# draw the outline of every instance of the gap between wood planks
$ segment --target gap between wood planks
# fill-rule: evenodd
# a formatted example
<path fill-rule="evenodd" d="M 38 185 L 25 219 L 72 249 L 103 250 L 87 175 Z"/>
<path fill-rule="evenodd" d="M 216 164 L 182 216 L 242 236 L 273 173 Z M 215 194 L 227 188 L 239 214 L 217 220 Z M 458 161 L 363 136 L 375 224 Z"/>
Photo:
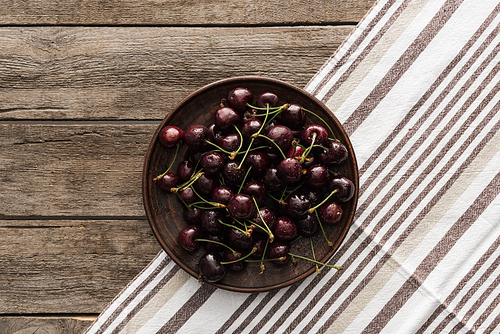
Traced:
<path fill-rule="evenodd" d="M 0 318 L 16 318 L 23 317 L 27 318 L 31 317 L 41 319 L 72 319 L 80 321 L 92 321 L 96 320 L 99 314 L 94 314 L 92 313 L 88 314 L 68 313 L 70 314 L 62 313 L 27 313 L 19 314 L 3 313 L 5 314 L 0 313 Z"/>

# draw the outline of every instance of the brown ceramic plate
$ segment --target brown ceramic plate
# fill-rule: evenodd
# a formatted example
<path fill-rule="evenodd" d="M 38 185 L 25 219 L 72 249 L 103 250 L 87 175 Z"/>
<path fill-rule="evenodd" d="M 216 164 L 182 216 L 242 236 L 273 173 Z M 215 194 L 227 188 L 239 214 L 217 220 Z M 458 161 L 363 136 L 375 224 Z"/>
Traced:
<path fill-rule="evenodd" d="M 158 175 L 163 173 L 174 157 L 175 149 L 165 149 L 158 140 L 159 131 L 166 125 L 175 125 L 185 130 L 191 125 L 196 124 L 209 125 L 213 120 L 213 114 L 229 91 L 236 87 L 245 87 L 251 90 L 256 98 L 261 92 L 270 91 L 278 95 L 282 103 L 297 103 L 321 116 L 329 124 L 336 136 L 349 150 L 349 159 L 338 167 L 337 171 L 354 181 L 356 191 L 352 200 L 342 204 L 343 216 L 338 225 L 325 227 L 329 240 L 333 242 L 333 247 L 329 247 L 320 232 L 313 239 L 316 258 L 323 262 L 327 261 L 341 244 L 349 229 L 353 219 L 357 202 L 359 181 L 357 164 L 352 146 L 340 123 L 324 104 L 303 90 L 283 81 L 262 77 L 248 76 L 231 78 L 215 82 L 199 89 L 188 96 L 165 117 L 154 134 L 145 157 L 142 186 L 145 211 L 151 227 L 161 246 L 176 263 L 194 277 L 198 277 L 198 261 L 203 252 L 202 248 L 193 255 L 185 251 L 176 242 L 178 233 L 186 224 L 183 218 L 183 206 L 174 194 L 168 194 L 161 191 L 153 180 Z M 265 271 L 260 275 L 259 263 L 250 263 L 243 272 L 228 272 L 224 279 L 212 285 L 228 290 L 244 292 L 260 292 L 284 287 L 301 280 L 315 272 L 315 264 L 305 260 L 298 260 L 296 265 L 278 266 L 268 262 Z M 291 247 L 292 252 L 307 257 L 312 257 L 309 238 L 302 238 Z M 177 165 L 184 157 L 186 149 L 185 144 L 180 150 L 174 165 L 174 172 Z M 321 123 L 313 116 L 308 116 L 308 123 Z"/>

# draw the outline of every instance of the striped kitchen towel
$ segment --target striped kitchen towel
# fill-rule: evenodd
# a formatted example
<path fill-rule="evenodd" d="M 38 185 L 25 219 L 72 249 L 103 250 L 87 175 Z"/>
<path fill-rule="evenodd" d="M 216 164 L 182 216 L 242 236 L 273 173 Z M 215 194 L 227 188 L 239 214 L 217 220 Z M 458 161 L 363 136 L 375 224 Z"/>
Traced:
<path fill-rule="evenodd" d="M 235 293 L 200 284 L 182 270 L 162 252 L 120 293 L 89 328 L 88 333 L 201 333 L 234 333 L 500 333 L 500 248 L 500 93 L 500 19 L 499 0 L 382 0 L 377 2 L 344 43 L 311 80 L 306 88 L 327 105 L 342 123 L 350 137 L 360 166 L 360 194 L 356 216 L 351 230 L 330 262 L 343 267 L 340 271 L 327 269 L 285 288 L 264 293 Z"/>

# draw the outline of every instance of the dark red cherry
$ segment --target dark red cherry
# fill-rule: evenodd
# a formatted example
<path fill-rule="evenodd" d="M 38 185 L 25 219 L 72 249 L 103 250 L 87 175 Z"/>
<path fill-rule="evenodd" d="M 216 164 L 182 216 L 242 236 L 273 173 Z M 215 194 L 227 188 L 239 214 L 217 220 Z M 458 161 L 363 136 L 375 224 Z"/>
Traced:
<path fill-rule="evenodd" d="M 171 189 L 176 187 L 176 186 L 178 182 L 178 177 L 174 174 L 170 172 L 167 172 L 164 176 L 156 181 L 157 184 L 160 189 L 165 192 L 171 192 Z"/>
<path fill-rule="evenodd" d="M 180 197 L 183 201 L 187 203 L 191 203 L 195 202 L 198 198 L 194 191 L 193 191 L 192 187 L 188 187 L 186 188 L 178 191 L 178 193 Z"/>
<path fill-rule="evenodd" d="M 234 127 L 240 120 L 240 115 L 233 108 L 225 107 L 220 107 L 214 114 L 214 122 L 216 129 L 217 129 L 223 132 L 227 132 L 234 129 Z"/>
<path fill-rule="evenodd" d="M 224 136 L 217 140 L 217 145 L 221 147 L 224 151 L 232 152 L 236 151 L 239 147 L 241 143 L 241 137 L 238 135 L 240 134 L 232 133 L 225 136 Z"/>
<path fill-rule="evenodd" d="M 191 161 L 187 160 L 182 160 L 179 164 L 177 168 L 177 175 L 180 181 L 186 181 L 190 179 L 194 172 L 195 168 L 195 166 Z"/>
<path fill-rule="evenodd" d="M 241 131 L 242 134 L 245 142 L 250 142 L 251 138 L 252 135 L 258 132 L 262 125 L 262 121 L 260 119 L 256 118 L 253 118 L 246 120 L 243 124 Z"/>
<path fill-rule="evenodd" d="M 274 242 L 269 244 L 268 246 L 267 253 L 267 258 L 272 259 L 274 260 L 272 262 L 279 265 L 283 265 L 288 263 L 290 259 L 289 252 L 289 244 L 287 241 L 279 240 L 274 240 Z M 284 259 L 279 260 L 277 259 L 284 257 Z"/>
<path fill-rule="evenodd" d="M 301 157 L 305 150 L 303 147 L 297 145 L 297 146 L 293 147 L 295 146 L 290 147 L 290 149 L 286 152 L 286 156 L 289 158 Z"/>
<path fill-rule="evenodd" d="M 312 188 L 308 187 L 301 187 L 300 192 L 306 196 L 309 200 L 311 202 L 311 206 L 315 206 L 319 204 L 323 199 L 323 189 Z"/>
<path fill-rule="evenodd" d="M 206 126 L 202 125 L 191 125 L 186 131 L 184 136 L 187 146 L 191 149 L 197 151 L 202 151 L 208 148 L 208 144 L 205 142 L 210 140 L 212 136 L 210 130 Z"/>
<path fill-rule="evenodd" d="M 305 237 L 309 237 L 313 236 L 317 233 L 319 225 L 317 219 L 316 215 L 317 214 L 313 213 L 312 214 L 308 214 L 305 216 L 301 218 L 295 220 L 295 222 L 297 226 L 299 235 L 301 235 Z"/>
<path fill-rule="evenodd" d="M 281 113 L 281 120 L 282 124 L 286 125 L 291 129 L 298 129 L 302 128 L 305 124 L 307 119 L 307 115 L 305 110 L 303 110 L 302 106 L 298 104 L 292 103 L 285 109 Z"/>
<path fill-rule="evenodd" d="M 205 173 L 194 182 L 194 187 L 196 191 L 204 195 L 210 195 L 213 191 L 219 184 L 219 181 L 217 177 L 212 175 L 209 175 Z"/>
<path fill-rule="evenodd" d="M 247 103 L 251 103 L 253 100 L 253 94 L 248 88 L 238 87 L 231 90 L 227 95 L 226 100 L 230 106 L 238 112 L 243 114 L 247 108 Z"/>
<path fill-rule="evenodd" d="M 278 125 L 273 127 L 268 130 L 266 136 L 273 142 L 280 147 L 283 152 L 287 152 L 291 146 L 293 139 L 293 135 L 291 129 L 283 125 Z M 271 147 L 275 147 L 273 143 L 270 143 Z"/>
<path fill-rule="evenodd" d="M 298 229 L 296 224 L 291 218 L 286 216 L 281 217 L 277 218 L 275 227 L 273 232 L 275 237 L 281 240 L 291 241 L 297 237 L 298 233 Z"/>
<path fill-rule="evenodd" d="M 279 179 L 288 184 L 297 182 L 301 179 L 302 173 L 302 167 L 299 161 L 294 158 L 288 158 L 283 160 L 278 164 L 277 169 L 277 175 Z"/>
<path fill-rule="evenodd" d="M 302 193 L 298 191 L 295 191 L 288 196 L 286 200 L 287 205 L 286 206 L 287 212 L 290 217 L 297 218 L 301 217 L 306 215 L 308 210 L 311 208 L 311 203 L 309 199 Z"/>
<path fill-rule="evenodd" d="M 332 165 L 339 164 L 346 160 L 348 156 L 348 151 L 345 145 L 340 142 L 333 140 L 329 140 L 324 146 L 328 149 L 322 151 L 319 156 L 321 161 L 325 164 Z"/>
<path fill-rule="evenodd" d="M 176 126 L 168 125 L 161 129 L 159 136 L 160 141 L 165 147 L 170 148 L 171 148 L 182 142 L 184 139 L 185 134 L 183 130 Z"/>
<path fill-rule="evenodd" d="M 306 180 L 308 185 L 314 188 L 321 188 L 326 185 L 329 179 L 329 174 L 328 170 L 325 166 L 317 164 L 312 166 L 307 170 L 306 176 Z"/>
<path fill-rule="evenodd" d="M 280 102 L 279 97 L 275 94 L 271 92 L 262 92 L 258 97 L 256 101 L 256 103 L 257 107 L 262 108 L 266 108 L 268 104 L 270 108 L 279 106 Z"/>
<path fill-rule="evenodd" d="M 206 231 L 211 234 L 220 234 L 222 233 L 224 229 L 224 225 L 222 225 L 218 220 L 223 218 L 223 214 L 222 211 L 218 210 L 204 210 L 200 218 L 201 227 Z"/>
<path fill-rule="evenodd" d="M 263 133 L 266 134 L 268 133 L 270 129 L 280 124 L 277 119 L 273 119 L 273 120 L 267 123 L 268 124 L 264 126 Z"/>
<path fill-rule="evenodd" d="M 274 164 L 275 165 L 279 164 L 283 158 L 283 157 L 279 151 L 274 147 L 268 146 L 270 144 L 266 143 L 264 144 L 268 147 L 264 147 L 259 150 L 266 154 L 269 160 L 270 164 Z"/>
<path fill-rule="evenodd" d="M 275 167 L 271 167 L 269 168 L 268 168 L 263 178 L 263 182 L 266 188 L 270 191 L 277 191 L 285 189 L 286 183 L 279 178 L 277 174 L 277 168 Z"/>
<path fill-rule="evenodd" d="M 269 166 L 269 160 L 268 156 L 264 153 L 259 151 L 252 151 L 247 154 L 247 155 L 244 161 L 244 164 L 247 169 L 251 167 L 252 165 L 252 169 L 251 174 L 255 176 L 259 176 L 264 174 L 267 170 Z"/>
<path fill-rule="evenodd" d="M 229 201 L 234 195 L 234 194 L 233 190 L 229 187 L 225 185 L 220 185 L 214 189 L 212 193 L 212 197 L 213 201 L 226 205 Z"/>
<path fill-rule="evenodd" d="M 355 186 L 351 180 L 344 176 L 338 176 L 330 179 L 328 183 L 328 187 L 330 191 L 335 191 L 333 190 L 338 189 L 337 193 L 332 196 L 332 199 L 342 202 L 346 202 L 350 200 L 354 196 L 355 190 Z"/>
<path fill-rule="evenodd" d="M 222 258 L 220 254 L 216 252 L 207 252 L 200 258 L 199 263 L 199 272 L 205 281 L 212 283 L 220 281 L 226 274 L 226 270 L 225 266 L 221 264 Z"/>
<path fill-rule="evenodd" d="M 191 225 L 183 228 L 179 233 L 177 239 L 179 245 L 185 250 L 189 252 L 194 252 L 198 250 L 200 246 L 196 239 L 200 239 L 203 233 L 201 227 L 195 225 Z"/>
<path fill-rule="evenodd" d="M 183 217 L 185 221 L 188 225 L 201 225 L 201 216 L 204 210 L 194 207 L 189 210 L 187 210 L 187 209 L 183 211 Z"/>
<path fill-rule="evenodd" d="M 240 162 L 234 161 L 228 161 L 224 166 L 222 173 L 225 180 L 227 182 L 234 185 L 238 185 L 239 186 L 243 181 L 245 177 L 247 170 L 248 169 L 244 166 L 240 166 L 242 167 L 238 169 Z"/>
<path fill-rule="evenodd" d="M 327 130 L 323 127 L 319 125 L 315 124 L 307 126 L 303 131 L 302 134 L 302 141 L 303 145 L 311 145 L 314 135 L 317 135 L 313 144 L 324 145 L 327 143 L 328 139 L 328 134 Z"/>
<path fill-rule="evenodd" d="M 214 123 L 213 123 L 206 127 L 210 130 L 211 138 L 211 140 L 217 141 L 218 140 L 224 136 L 224 133 L 217 129 Z"/>
<path fill-rule="evenodd" d="M 234 252 L 228 249 L 226 249 L 223 254 L 223 258 L 224 262 L 228 262 L 235 261 L 242 258 L 245 254 L 243 254 L 243 252 L 239 250 L 234 250 Z M 238 261 L 233 263 L 227 264 L 226 265 L 228 269 L 238 272 L 243 270 L 246 266 L 246 262 L 242 260 L 243 261 Z"/>
<path fill-rule="evenodd" d="M 273 212 L 270 208 L 266 207 L 260 207 L 258 211 L 256 210 L 252 218 L 252 222 L 256 227 L 253 231 L 262 234 L 268 234 L 268 230 L 265 225 L 272 231 L 276 224 L 276 218 Z M 263 217 L 264 223 L 262 220 Z"/>
<path fill-rule="evenodd" d="M 243 193 L 248 195 L 256 200 L 258 206 L 261 206 L 265 204 L 267 196 L 266 188 L 265 188 L 264 184 L 258 181 L 251 181 L 247 183 L 246 184 L 242 191 Z"/>
<path fill-rule="evenodd" d="M 253 243 L 253 239 L 252 235 L 249 236 L 240 230 L 234 228 L 230 228 L 228 232 L 228 239 L 230 243 L 233 247 L 243 249 L 247 249 L 251 248 Z"/>
<path fill-rule="evenodd" d="M 337 223 L 341 219 L 343 211 L 339 204 L 335 201 L 329 200 L 319 207 L 318 212 L 321 222 L 325 224 L 330 225 Z"/>
<path fill-rule="evenodd" d="M 211 151 L 213 152 L 208 152 L 203 155 L 200 161 L 200 164 L 206 174 L 211 175 L 217 174 L 221 172 L 224 166 L 225 160 L 224 156 L 220 153 Z"/>
<path fill-rule="evenodd" d="M 249 195 L 243 194 L 237 194 L 232 197 L 228 203 L 227 208 L 231 216 L 237 219 L 244 219 L 249 218 L 253 215 L 255 210 L 255 206 L 253 200 Z"/>

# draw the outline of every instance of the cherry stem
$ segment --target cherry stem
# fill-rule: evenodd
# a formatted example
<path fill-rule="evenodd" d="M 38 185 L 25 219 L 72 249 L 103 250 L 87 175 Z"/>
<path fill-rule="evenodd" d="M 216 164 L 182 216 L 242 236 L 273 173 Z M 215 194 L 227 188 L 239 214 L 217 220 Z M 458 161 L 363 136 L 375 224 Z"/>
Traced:
<path fill-rule="evenodd" d="M 324 237 L 327 242 L 327 243 L 331 248 L 333 245 L 333 244 L 328 238 L 324 229 L 323 224 L 322 224 L 318 213 L 315 211 L 316 216 L 321 229 L 322 233 Z"/>
<path fill-rule="evenodd" d="M 225 185 L 225 181 L 223 176 L 222 176 L 220 172 L 217 176 L 218 176 L 219 182 L 222 184 L 220 185 Z"/>
<path fill-rule="evenodd" d="M 312 238 L 309 238 L 310 240 L 311 249 L 313 258 L 316 262 L 316 259 L 316 258 L 314 250 L 313 242 Z M 319 275 L 321 273 L 321 269 L 320 271 L 318 264 L 316 263 L 316 271 Z"/>
<path fill-rule="evenodd" d="M 252 234 L 253 230 L 252 228 L 248 229 L 245 223 L 244 227 L 245 225 L 245 230 L 242 229 L 234 225 L 227 223 L 224 222 L 220 219 L 218 219 L 218 222 L 223 225 L 238 230 L 243 233 L 248 237 Z"/>
<path fill-rule="evenodd" d="M 212 202 L 205 199 L 197 193 L 193 186 L 192 189 L 193 191 L 202 201 L 203 202 L 213 206 L 213 207 L 218 208 L 226 208 L 226 205 L 222 204 L 223 203 Z"/>
<path fill-rule="evenodd" d="M 238 169 L 240 169 L 242 165 L 245 160 L 247 155 L 251 148 L 254 142 L 255 138 L 257 138 L 260 134 L 263 129 L 268 116 L 269 110 L 269 105 L 267 104 L 265 120 L 264 121 L 257 132 L 253 134 L 252 134 L 250 143 L 240 164 L 237 168 Z M 241 143 L 243 141 L 242 139 Z"/>
<path fill-rule="evenodd" d="M 292 189 L 289 193 L 292 193 L 298 190 L 302 187 L 303 183 L 301 182 L 296 188 Z"/>
<path fill-rule="evenodd" d="M 178 142 L 176 146 L 176 149 L 174 157 L 171 162 L 169 166 L 165 172 L 158 176 L 153 179 L 153 181 L 156 181 L 162 179 L 169 171 L 172 167 L 174 163 L 177 156 L 180 145 L 180 142 Z"/>
<path fill-rule="evenodd" d="M 208 206 L 200 205 L 203 204 L 207 204 L 204 202 L 194 202 L 189 205 L 189 208 L 195 207 L 196 208 L 207 210 L 213 209 L 219 207 L 215 207 L 212 205 Z"/>
<path fill-rule="evenodd" d="M 266 139 L 272 143 L 277 147 L 283 158 L 283 159 L 287 159 L 286 155 L 283 152 L 277 143 L 276 143 L 268 137 L 264 135 L 260 134 L 259 133 L 259 137 L 264 137 L 262 138 Z"/>
<path fill-rule="evenodd" d="M 270 242 L 271 244 L 274 240 L 274 236 L 264 219 L 261 213 L 257 203 L 253 195 L 252 198 L 256 207 L 258 213 L 260 218 L 262 221 L 267 230 L 269 237 Z"/>
<path fill-rule="evenodd" d="M 329 170 L 330 173 L 335 176 L 339 176 L 339 173 L 335 171 Z"/>
<path fill-rule="evenodd" d="M 320 262 L 309 258 L 298 255 L 291 253 L 287 253 L 291 256 L 292 256 L 309 261 L 320 265 L 332 268 L 339 270 L 342 268 L 339 266 L 330 265 L 325 263 Z"/>
<path fill-rule="evenodd" d="M 224 261 L 220 263 L 222 264 L 230 264 L 234 263 L 239 262 L 246 259 L 251 256 L 251 255 L 257 251 L 257 247 L 253 247 L 251 251 L 249 253 L 242 257 L 238 259 L 231 261 Z"/>
<path fill-rule="evenodd" d="M 240 143 L 238 149 L 234 152 L 231 153 L 230 158 L 232 160 L 234 160 L 235 156 L 239 153 L 243 145 L 243 136 L 241 132 L 238 127 L 234 124 L 233 125 L 233 126 L 236 130 L 237 131 L 240 138 Z"/>
<path fill-rule="evenodd" d="M 282 256 L 284 257 L 274 258 L 270 258 L 272 259 L 266 258 L 268 259 L 254 260 L 246 259 L 245 262 L 256 262 L 273 261 L 284 261 L 286 258 L 286 256 Z"/>
<path fill-rule="evenodd" d="M 179 194 L 180 193 L 176 192 L 175 193 L 180 201 L 186 206 L 186 208 L 190 209 L 190 207 L 182 198 Z"/>
<path fill-rule="evenodd" d="M 251 147 L 253 144 L 255 137 L 252 136 L 251 139 L 248 149 L 246 150 L 244 155 L 241 161 L 239 166 L 237 167 L 234 168 L 236 169 L 241 169 L 241 167 L 249 152 Z"/>
<path fill-rule="evenodd" d="M 280 108 L 281 107 L 273 107 L 275 108 L 270 108 L 270 110 L 272 109 L 274 111 L 271 111 L 268 114 L 271 115 L 278 113 L 282 111 Z M 267 115 L 267 114 L 254 114 L 249 116 L 256 117 L 261 117 Z M 268 110 L 265 108 L 253 108 L 253 109 L 261 111 Z"/>
<path fill-rule="evenodd" d="M 189 187 L 205 173 L 201 171 L 191 177 L 191 179 L 186 182 L 178 187 L 174 188 L 171 188 L 171 192 L 175 192 L 174 193 L 180 190 L 183 190 Z M 194 186 L 193 189 L 194 191 Z"/>
<path fill-rule="evenodd" d="M 268 121 L 263 124 L 266 125 L 273 121 L 275 117 L 276 118 L 283 110 L 289 109 L 287 108 L 291 105 L 287 104 L 282 105 L 284 106 L 279 107 L 279 112 L 275 113 Z"/>
<path fill-rule="evenodd" d="M 205 142 L 215 147 L 219 150 L 231 156 L 233 153 L 234 152 L 230 152 L 226 150 L 225 150 L 216 144 L 211 142 L 212 141 L 205 140 Z"/>
<path fill-rule="evenodd" d="M 314 207 L 310 208 L 308 211 L 310 214 L 322 205 L 327 201 L 328 201 L 331 196 L 338 192 L 338 188 L 336 189 L 335 189 L 320 203 Z"/>
<path fill-rule="evenodd" d="M 284 197 L 286 197 L 287 190 L 288 188 L 288 184 L 284 189 L 281 195 L 281 198 L 278 200 L 279 204 L 286 204 L 284 205 L 288 204 L 284 201 Z"/>
<path fill-rule="evenodd" d="M 255 151 L 261 149 L 265 149 L 269 147 L 267 146 L 259 146 L 257 147 L 256 147 L 249 149 L 249 152 Z M 244 154 L 244 152 L 237 152 L 239 153 L 235 153 L 238 154 Z"/>
<path fill-rule="evenodd" d="M 262 125 L 258 132 L 260 135 L 260 133 L 264 127 L 264 126 L 267 122 L 267 121 L 269 114 L 269 105 L 270 104 L 266 103 L 266 112 L 264 120 Z M 279 113 L 279 108 L 278 111 Z"/>
<path fill-rule="evenodd" d="M 279 203 L 281 203 L 281 200 L 276 198 L 276 197 L 268 193 L 268 196 L 272 199 Z"/>
<path fill-rule="evenodd" d="M 246 173 L 245 174 L 244 178 L 238 190 L 238 194 L 242 192 L 241 191 L 250 172 L 252 168 L 252 165 L 250 165 Z"/>
<path fill-rule="evenodd" d="M 325 120 L 315 113 L 307 109 L 303 108 L 303 110 L 315 116 L 323 122 L 329 130 L 332 135 L 334 139 L 338 141 L 333 131 L 329 125 Z"/>
<path fill-rule="evenodd" d="M 315 132 L 314 131 L 312 138 L 311 144 L 303 153 L 299 161 L 302 163 L 303 163 L 306 158 L 309 154 L 314 146 L 315 141 L 317 137 L 317 133 Z"/>
<path fill-rule="evenodd" d="M 261 258 L 260 267 L 261 271 L 260 274 L 262 274 L 263 273 L 265 269 L 264 262 L 265 257 L 269 243 L 269 237 L 266 241 L 265 247 Z"/>
<path fill-rule="evenodd" d="M 259 228 L 262 230 L 267 233 L 268 231 L 267 229 L 259 225 L 251 225 Z M 248 220 L 249 223 L 253 223 L 252 221 Z"/>
<path fill-rule="evenodd" d="M 256 110 L 263 111 L 265 111 L 269 109 L 275 111 L 282 109 L 285 105 L 286 106 L 288 105 L 286 104 L 282 106 L 274 107 L 269 107 L 268 103 L 266 108 L 254 106 L 248 103 L 247 102 L 246 106 Z"/>
<path fill-rule="evenodd" d="M 233 254 L 235 256 L 237 256 L 237 252 L 227 245 L 223 243 L 213 240 L 199 238 L 194 240 L 197 241 L 208 242 L 220 245 L 225 247 L 230 250 Z"/>

